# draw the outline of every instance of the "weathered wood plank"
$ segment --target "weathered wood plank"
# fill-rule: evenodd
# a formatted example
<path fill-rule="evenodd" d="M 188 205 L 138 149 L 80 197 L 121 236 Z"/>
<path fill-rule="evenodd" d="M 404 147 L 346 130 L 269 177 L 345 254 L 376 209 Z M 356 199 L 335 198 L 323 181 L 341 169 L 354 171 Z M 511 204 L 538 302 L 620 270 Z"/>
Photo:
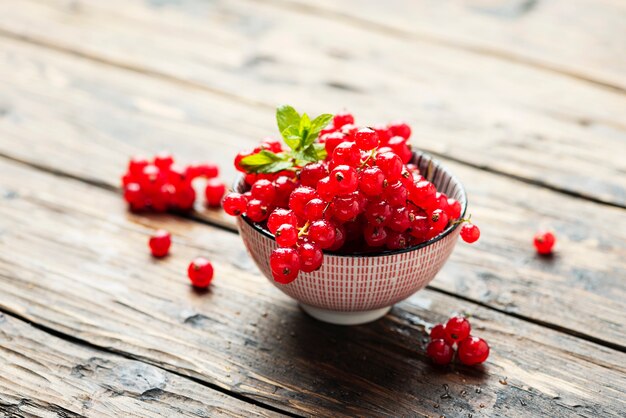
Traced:
<path fill-rule="evenodd" d="M 626 90 L 626 61 L 617 58 L 626 54 L 626 3 L 614 0 L 469 0 L 458 0 L 443 2 L 393 0 L 386 2 L 384 7 L 374 0 L 368 1 L 341 1 L 323 0 L 312 3 L 301 0 L 266 0 L 280 5 L 341 20 L 348 24 L 358 25 L 403 37 L 413 36 L 433 42 L 550 69 L 585 80 Z"/>
<path fill-rule="evenodd" d="M 11 417 L 41 417 L 45 416 L 74 417 L 92 416 L 105 417 L 169 417 L 173 416 L 198 417 L 216 416 L 225 417 L 267 417 L 280 415 L 236 399 L 151 365 L 71 343 L 36 329 L 22 321 L 0 313 L 0 357 L 2 361 L 2 372 L 0 376 L 0 416 Z"/>
<path fill-rule="evenodd" d="M 384 121 L 390 118 L 406 118 L 415 125 L 415 143 L 422 148 L 479 166 L 616 205 L 626 206 L 625 166 L 622 157 L 626 132 L 622 116 L 626 113 L 626 96 L 585 82 L 523 65 L 414 39 L 405 39 L 313 15 L 286 10 L 274 4 L 259 4 L 246 1 L 210 2 L 195 1 L 166 3 L 115 1 L 102 2 L 49 0 L 45 2 L 25 0 L 19 6 L 0 4 L 0 30 L 48 46 L 161 77 L 171 77 L 222 97 L 274 106 L 277 102 L 289 102 L 318 112 L 346 106 L 367 121 Z M 160 109 L 172 116 L 181 114 L 181 107 Z"/>
<path fill-rule="evenodd" d="M 199 158 L 219 162 L 228 180 L 233 178 L 232 158 L 239 149 L 274 131 L 272 110 L 231 102 L 182 87 L 68 58 L 40 49 L 7 42 L 0 50 L 4 55 L 5 71 L 0 70 L 0 79 L 5 86 L 0 91 L 0 101 L 7 110 L 0 120 L 0 152 L 17 159 L 112 187 L 116 185 L 129 155 L 140 152 L 153 153 L 162 148 L 173 148 L 183 161 Z M 448 162 L 467 187 L 473 214 L 483 231 L 483 239 L 475 246 L 459 245 L 447 269 L 432 286 L 462 295 L 490 306 L 570 330 L 601 341 L 626 346 L 623 325 L 614 321 L 625 310 L 626 292 L 624 278 L 625 245 L 623 211 L 592 204 L 535 187 Z M 559 239 L 559 254 L 554 260 L 536 258 L 529 240 L 540 225 L 556 229 Z M 220 213 L 200 209 L 194 216 L 233 227 L 232 220 Z M 571 316 L 573 309 L 581 315 Z"/>
<path fill-rule="evenodd" d="M 325 325 L 306 317 L 295 305 L 257 273 L 236 234 L 168 216 L 139 216 L 125 213 L 120 197 L 112 192 L 0 161 L 0 225 L 2 250 L 0 254 L 0 308 L 91 343 L 185 374 L 295 413 L 316 416 L 386 415 L 391 416 L 459 416 L 482 413 L 492 416 L 522 417 L 540 414 L 557 417 L 575 414 L 595 416 L 619 416 L 626 406 L 626 354 L 572 337 L 433 291 L 424 291 L 395 307 L 385 319 L 366 326 L 348 328 Z M 442 320 L 454 311 L 471 312 L 475 329 L 492 344 L 493 353 L 483 369 L 454 368 L 441 371 L 430 366 L 424 355 L 425 326 Z M 199 253 L 212 258 L 217 276 L 210 291 L 202 294 L 191 290 L 184 275 L 188 261 Z M 146 247 L 147 234 L 157 226 L 170 229 L 176 238 L 171 256 L 163 260 L 151 260 Z"/>

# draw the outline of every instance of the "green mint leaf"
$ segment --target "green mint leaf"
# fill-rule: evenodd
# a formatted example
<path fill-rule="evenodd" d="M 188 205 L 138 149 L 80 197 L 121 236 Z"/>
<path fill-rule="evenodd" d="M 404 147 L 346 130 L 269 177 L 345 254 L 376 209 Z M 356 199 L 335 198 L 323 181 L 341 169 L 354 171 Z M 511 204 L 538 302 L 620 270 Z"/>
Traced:
<path fill-rule="evenodd" d="M 278 161 L 267 165 L 257 167 L 256 173 L 274 173 L 289 169 L 293 167 L 293 161 Z"/>
<path fill-rule="evenodd" d="M 270 151 L 266 150 L 262 150 L 255 154 L 244 157 L 241 161 L 241 165 L 246 169 L 264 165 L 283 160 L 283 157 Z"/>
<path fill-rule="evenodd" d="M 299 125 L 292 125 L 288 127 L 283 131 L 280 131 L 285 143 L 294 151 L 298 149 L 300 145 L 301 139 L 299 128 Z"/>
<path fill-rule="evenodd" d="M 306 138 L 304 138 L 303 147 L 307 147 L 315 142 L 321 130 L 328 125 L 333 116 L 334 115 L 328 114 L 322 114 L 315 118 L 311 123 L 311 127 Z"/>
<path fill-rule="evenodd" d="M 305 143 L 310 131 L 311 131 L 311 121 L 309 117 L 305 112 L 301 117 L 299 127 L 299 132 L 301 139 L 298 149 L 302 149 L 306 147 Z"/>
<path fill-rule="evenodd" d="M 324 160 L 327 156 L 327 152 L 324 144 L 320 143 L 315 143 L 312 145 L 316 153 L 317 159 L 317 161 L 322 160 Z"/>
<path fill-rule="evenodd" d="M 299 127 L 301 118 L 299 114 L 292 106 L 286 105 L 282 105 L 277 108 L 276 112 L 276 116 L 278 128 L 281 133 L 291 126 Z"/>

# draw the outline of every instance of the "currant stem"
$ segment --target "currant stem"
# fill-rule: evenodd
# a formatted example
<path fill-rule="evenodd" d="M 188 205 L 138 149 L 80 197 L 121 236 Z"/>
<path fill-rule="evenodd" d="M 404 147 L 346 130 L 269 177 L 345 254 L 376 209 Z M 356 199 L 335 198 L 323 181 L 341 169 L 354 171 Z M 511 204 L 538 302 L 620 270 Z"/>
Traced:
<path fill-rule="evenodd" d="M 369 156 L 364 160 L 359 168 L 362 169 L 367 163 L 376 153 L 376 148 L 375 148 L 371 150 Z"/>
<path fill-rule="evenodd" d="M 307 235 L 308 229 L 310 227 L 311 223 L 310 221 L 307 221 L 305 225 L 301 228 L 298 234 L 298 238 L 299 238 L 304 235 Z"/>

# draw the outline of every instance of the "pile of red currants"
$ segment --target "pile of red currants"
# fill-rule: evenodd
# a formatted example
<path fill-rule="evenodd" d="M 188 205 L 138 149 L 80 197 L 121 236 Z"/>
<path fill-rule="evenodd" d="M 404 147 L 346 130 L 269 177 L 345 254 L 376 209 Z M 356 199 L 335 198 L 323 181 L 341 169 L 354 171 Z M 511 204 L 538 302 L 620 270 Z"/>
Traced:
<path fill-rule="evenodd" d="M 271 255 L 270 263 L 274 279 L 281 283 L 289 283 L 297 277 L 299 272 L 313 272 L 323 264 L 323 251 L 350 253 L 405 249 L 433 239 L 453 223 L 463 223 L 461 235 L 466 242 L 475 242 L 480 236 L 479 228 L 461 217 L 461 203 L 437 191 L 434 184 L 411 161 L 412 153 L 409 143 L 412 128 L 400 122 L 382 126 L 356 127 L 352 114 L 321 115 L 312 120 L 306 114 L 300 115 L 290 106 L 282 106 L 277 111 L 277 122 L 285 143 L 275 140 L 264 140 L 254 151 L 237 154 L 235 167 L 244 174 L 250 189 L 244 193 L 230 193 L 223 199 L 223 209 L 232 216 L 244 215 L 273 233 L 279 247 Z"/>
<path fill-rule="evenodd" d="M 490 350 L 489 346 L 485 340 L 470 335 L 471 330 L 471 326 L 467 318 L 460 316 L 456 316 L 449 319 L 446 324 L 438 324 L 433 327 L 430 333 L 431 341 L 427 348 L 427 354 L 436 364 L 443 365 L 449 364 L 453 359 L 456 347 L 457 358 L 462 364 L 469 365 L 474 365 L 482 363 L 488 358 Z"/>
<path fill-rule="evenodd" d="M 159 153 L 152 160 L 142 157 L 132 157 L 129 163 L 127 171 L 122 177 L 122 185 L 124 189 L 124 198 L 129 205 L 130 209 L 137 212 L 147 210 L 151 210 L 155 212 L 176 211 L 188 211 L 193 208 L 196 198 L 196 192 L 192 184 L 193 180 L 200 177 L 208 179 L 205 188 L 206 202 L 209 207 L 219 207 L 226 190 L 225 185 L 218 179 L 219 169 L 215 164 L 193 164 L 183 167 L 175 164 L 174 159 L 169 153 Z"/>

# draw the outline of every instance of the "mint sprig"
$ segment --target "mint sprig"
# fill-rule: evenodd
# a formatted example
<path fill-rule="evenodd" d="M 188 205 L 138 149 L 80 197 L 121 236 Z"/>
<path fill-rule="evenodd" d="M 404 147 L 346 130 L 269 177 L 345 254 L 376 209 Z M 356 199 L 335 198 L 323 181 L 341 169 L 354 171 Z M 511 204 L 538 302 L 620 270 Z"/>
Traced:
<path fill-rule="evenodd" d="M 296 169 L 309 163 L 322 160 L 327 157 L 324 145 L 315 142 L 320 133 L 332 119 L 333 115 L 329 114 L 322 114 L 312 120 L 305 112 L 301 115 L 290 105 L 282 105 L 276 109 L 276 118 L 279 131 L 289 150 L 277 154 L 267 150 L 262 150 L 241 160 L 241 165 L 250 173 L 273 173 L 285 170 Z"/>

